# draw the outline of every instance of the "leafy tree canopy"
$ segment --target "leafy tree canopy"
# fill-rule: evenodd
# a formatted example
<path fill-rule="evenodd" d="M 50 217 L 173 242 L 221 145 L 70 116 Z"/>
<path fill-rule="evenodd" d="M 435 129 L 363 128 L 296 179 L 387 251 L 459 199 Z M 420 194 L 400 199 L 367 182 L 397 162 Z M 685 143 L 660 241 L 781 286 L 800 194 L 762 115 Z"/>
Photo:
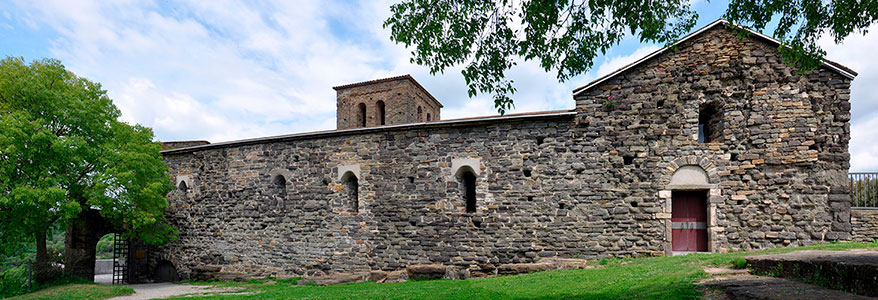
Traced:
<path fill-rule="evenodd" d="M 638 37 L 640 41 L 669 45 L 691 30 L 699 15 L 692 10 L 690 0 L 631 1 L 575 0 L 537 0 L 525 1 L 503 0 L 486 1 L 476 0 L 405 0 L 391 7 L 392 16 L 383 24 L 391 29 L 391 39 L 413 48 L 411 62 L 429 67 L 433 75 L 455 65 L 465 64 L 462 74 L 466 81 L 470 98 L 481 92 L 493 94 L 495 107 L 502 114 L 514 105 L 509 95 L 515 92 L 514 83 L 506 78 L 505 72 L 516 64 L 516 58 L 536 60 L 546 72 L 554 71 L 560 82 L 587 71 L 594 65 L 594 58 L 616 45 L 628 34 Z M 878 0 L 731 0 L 724 16 L 728 21 L 762 31 L 773 20 L 780 20 L 772 35 L 782 43 L 781 49 L 784 59 L 805 71 L 818 66 L 824 53 L 816 42 L 824 34 L 830 34 L 837 43 L 852 33 L 865 32 L 878 16 Z"/>
<path fill-rule="evenodd" d="M 174 237 L 174 229 L 162 223 L 167 202 L 164 197 L 173 187 L 167 174 L 167 168 L 159 154 L 160 144 L 154 141 L 151 129 L 138 125 L 131 126 L 118 120 L 120 113 L 100 85 L 69 72 L 58 60 L 44 59 L 27 64 L 22 58 L 7 58 L 0 61 L 0 220 L 0 249 L 11 252 L 24 242 L 32 242 L 50 229 L 65 226 L 83 211 L 89 209 L 99 210 L 102 218 L 114 228 L 150 243 L 165 242 Z"/>

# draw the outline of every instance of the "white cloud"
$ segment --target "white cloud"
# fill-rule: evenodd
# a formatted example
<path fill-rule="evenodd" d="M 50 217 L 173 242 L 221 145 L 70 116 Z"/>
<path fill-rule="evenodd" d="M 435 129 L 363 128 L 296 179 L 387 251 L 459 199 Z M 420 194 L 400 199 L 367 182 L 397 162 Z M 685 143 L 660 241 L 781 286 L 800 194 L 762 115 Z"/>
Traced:
<path fill-rule="evenodd" d="M 325 9 L 320 1 L 290 5 L 285 2 L 258 7 L 245 6 L 242 2 L 207 3 L 195 1 L 161 9 L 151 2 L 82 2 L 57 1 L 52 3 L 22 3 L 40 24 L 52 27 L 60 36 L 51 52 L 76 73 L 102 83 L 123 111 L 126 120 L 154 127 L 159 139 L 207 139 L 219 141 L 285 133 L 294 129 L 309 131 L 334 128 L 335 94 L 331 86 L 342 83 L 343 77 L 359 77 L 382 53 L 359 53 L 356 46 L 334 38 L 327 25 Z M 173 114 L 155 117 L 169 107 L 163 105 L 183 105 Z"/>
<path fill-rule="evenodd" d="M 878 48 L 878 25 L 872 25 L 867 35 L 853 34 L 837 45 L 827 36 L 820 40 L 820 44 L 827 52 L 827 58 L 850 68 L 859 73 L 851 85 L 851 136 L 850 147 L 852 171 L 878 171 L 878 130 L 874 130 L 878 127 L 878 84 L 878 60 L 872 59 L 874 50 Z"/>
<path fill-rule="evenodd" d="M 469 99 L 459 67 L 447 70 L 444 74 L 430 75 L 425 67 L 409 64 L 409 50 L 390 41 L 389 29 L 381 27 L 394 0 L 345 3 L 332 1 L 271 1 L 258 3 L 231 0 L 219 1 L 148 2 L 128 0 L 115 2 L 51 0 L 47 2 L 18 1 L 21 13 L 12 16 L 34 27 L 47 28 L 55 33 L 50 52 L 76 73 L 102 83 L 122 111 L 124 120 L 153 127 L 159 140 L 207 139 L 213 142 L 306 131 L 333 129 L 335 125 L 335 93 L 331 86 L 410 73 L 444 104 L 443 119 L 496 114 L 490 94 Z M 570 90 L 584 83 L 585 75 L 562 84 L 534 62 L 522 62 L 508 73 L 519 91 L 512 96 L 516 106 L 510 113 L 573 108 Z M 618 57 L 607 61 L 611 65 L 626 58 Z"/>
<path fill-rule="evenodd" d="M 878 170 L 878 143 L 875 142 L 876 138 L 876 128 L 878 128 L 878 117 L 873 117 L 856 123 L 851 126 L 851 142 L 850 146 L 851 158 L 851 171 L 874 171 Z"/>
<path fill-rule="evenodd" d="M 321 0 L 258 2 L 226 0 L 218 1 L 147 2 L 130 0 L 116 1 L 74 1 L 56 0 L 36 2 L 19 0 L 17 13 L 5 17 L 15 24 L 25 24 L 23 30 L 51 31 L 50 53 L 78 74 L 102 83 L 122 111 L 124 120 L 153 127 L 159 140 L 207 139 L 212 142 L 335 128 L 335 93 L 331 86 L 410 73 L 445 105 L 442 117 L 446 119 L 496 114 L 490 94 L 469 99 L 459 67 L 448 69 L 444 74 L 430 75 L 425 67 L 409 64 L 409 50 L 390 41 L 389 30 L 380 26 L 389 14 L 389 6 L 396 0 L 364 1 L 348 3 Z M 826 45 L 829 57 L 860 72 L 852 87 L 853 129 L 851 148 L 853 169 L 876 168 L 873 126 L 878 118 L 878 86 L 870 83 L 878 81 L 878 61 L 866 59 L 878 45 L 875 33 L 865 37 L 850 37 L 842 46 Z M 623 52 L 634 47 L 616 47 L 610 55 L 597 59 L 599 63 L 593 71 L 560 84 L 534 62 L 522 62 L 507 73 L 519 91 L 512 96 L 516 105 L 511 113 L 574 108 L 570 90 L 598 76 L 607 74 L 658 49 L 656 45 L 644 45 L 630 53 Z"/>
<path fill-rule="evenodd" d="M 606 75 L 623 67 L 660 49 L 657 45 L 645 45 L 635 50 L 633 53 L 627 55 L 607 56 L 597 69 L 596 73 L 598 77 Z"/>

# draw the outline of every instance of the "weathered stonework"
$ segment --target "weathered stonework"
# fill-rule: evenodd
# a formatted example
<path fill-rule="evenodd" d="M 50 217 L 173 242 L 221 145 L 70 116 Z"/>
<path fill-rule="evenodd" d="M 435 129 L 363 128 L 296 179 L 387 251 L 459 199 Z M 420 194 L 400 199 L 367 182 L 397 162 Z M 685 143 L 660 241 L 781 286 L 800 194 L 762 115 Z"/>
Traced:
<path fill-rule="evenodd" d="M 873 242 L 878 239 L 878 209 L 857 209 L 855 208 L 851 210 L 852 240 L 858 242 Z"/>
<path fill-rule="evenodd" d="M 782 61 L 775 45 L 763 42 L 752 36 L 739 41 L 729 29 L 714 28 L 677 46 L 678 50 L 646 62 L 576 95 L 578 125 L 592 129 L 587 134 L 595 150 L 634 157 L 635 168 L 616 186 L 627 191 L 626 196 L 639 200 L 651 198 L 656 184 L 662 184 L 669 174 L 680 165 L 674 159 L 689 156 L 688 164 L 698 164 L 716 175 L 711 182 L 718 185 L 718 191 L 711 190 L 710 208 L 716 210 L 716 219 L 711 220 L 712 245 L 719 251 L 756 248 L 818 241 L 850 238 L 850 222 L 847 172 L 849 168 L 848 142 L 850 113 L 849 92 L 850 79 L 826 68 L 800 75 Z M 717 104 L 722 115 L 723 133 L 719 142 L 702 144 L 696 143 L 698 110 L 705 103 Z M 615 105 L 609 110 L 604 104 L 607 98 L 615 99 Z M 606 170 L 614 166 L 606 164 L 589 168 Z M 665 169 L 664 173 L 652 171 Z"/>
<path fill-rule="evenodd" d="M 180 241 L 161 247 L 154 259 L 173 262 L 182 278 L 210 277 L 222 272 L 252 275 L 318 275 L 375 270 L 398 271 L 412 265 L 440 264 L 475 274 L 496 274 L 498 266 L 558 257 L 657 256 L 670 253 L 670 198 L 674 190 L 697 189 L 709 193 L 709 249 L 717 252 L 804 244 L 851 238 L 850 207 L 848 202 L 849 78 L 825 67 L 801 75 L 782 62 L 775 46 L 752 36 L 739 40 L 731 31 L 720 26 L 702 32 L 670 50 L 586 89 L 576 91 L 574 111 L 316 133 L 196 147 L 162 152 L 174 178 L 187 175 L 194 183 L 185 194 L 178 189 L 169 193 L 169 220 L 180 229 Z M 697 143 L 699 110 L 705 102 L 719 107 L 722 134 L 715 142 Z M 476 171 L 477 212 L 467 214 L 457 171 L 465 161 Z M 339 169 L 358 164 L 358 210 L 352 212 Z M 672 184 L 671 180 L 680 168 L 700 168 L 706 177 L 704 184 Z M 277 169 L 289 171 L 284 194 L 271 190 L 271 171 Z M 604 104 L 608 97 L 615 100 L 612 106 Z"/>

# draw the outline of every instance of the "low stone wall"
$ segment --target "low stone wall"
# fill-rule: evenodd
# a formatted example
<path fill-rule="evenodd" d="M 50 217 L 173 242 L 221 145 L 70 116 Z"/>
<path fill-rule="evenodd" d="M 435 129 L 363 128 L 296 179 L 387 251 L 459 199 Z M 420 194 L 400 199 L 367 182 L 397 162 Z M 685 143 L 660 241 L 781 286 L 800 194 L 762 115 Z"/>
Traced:
<path fill-rule="evenodd" d="M 409 280 L 432 280 L 441 279 L 462 280 L 472 278 L 481 278 L 497 276 L 526 274 L 543 271 L 567 269 L 586 269 L 595 268 L 600 266 L 587 266 L 587 260 L 552 257 L 534 263 L 512 264 L 504 264 L 495 268 L 485 269 L 479 269 L 461 268 L 453 265 L 431 264 L 410 265 L 404 269 L 388 272 L 378 270 L 338 273 L 322 276 L 307 277 L 299 281 L 298 285 L 312 284 L 324 286 L 329 285 L 371 281 L 380 283 L 389 282 L 405 282 Z M 223 280 L 246 281 L 248 277 L 237 276 L 228 278 L 214 277 Z"/>
<path fill-rule="evenodd" d="M 867 249 L 854 249 L 856 250 L 840 251 L 808 250 L 789 253 L 751 256 L 746 257 L 748 269 L 755 274 L 770 274 L 774 276 L 798 280 L 809 281 L 830 288 L 870 297 L 878 297 L 878 285 L 875 285 L 875 278 L 878 278 L 878 264 L 875 263 L 878 258 L 878 253 Z"/>
<path fill-rule="evenodd" d="M 97 259 L 95 262 L 95 273 L 96 275 L 101 274 L 112 274 L 113 272 L 113 259 Z"/>
<path fill-rule="evenodd" d="M 878 209 L 861 209 L 851 208 L 852 239 L 853 241 L 862 242 L 871 242 L 878 238 Z"/>

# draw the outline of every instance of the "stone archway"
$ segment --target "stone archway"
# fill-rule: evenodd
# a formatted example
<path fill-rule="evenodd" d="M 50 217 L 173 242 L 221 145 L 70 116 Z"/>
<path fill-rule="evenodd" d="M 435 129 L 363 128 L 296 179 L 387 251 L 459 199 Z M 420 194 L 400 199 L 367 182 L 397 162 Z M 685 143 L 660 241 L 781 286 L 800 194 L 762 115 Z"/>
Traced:
<path fill-rule="evenodd" d="M 170 261 L 166 260 L 162 260 L 157 263 L 153 277 L 154 282 L 175 282 L 180 280 L 176 267 Z"/>
<path fill-rule="evenodd" d="M 716 222 L 716 204 L 722 201 L 721 191 L 718 185 L 717 172 L 716 168 L 708 158 L 691 156 L 677 159 L 671 163 L 666 174 L 666 186 L 658 192 L 659 200 L 662 204 L 663 211 L 657 217 L 664 220 L 665 226 L 665 255 L 673 255 L 673 231 L 674 225 L 672 220 L 673 214 L 673 198 L 683 199 L 697 194 L 702 195 L 705 207 L 706 219 L 704 226 L 706 230 L 707 252 L 716 252 L 717 246 L 717 239 L 715 235 L 717 231 Z"/>

